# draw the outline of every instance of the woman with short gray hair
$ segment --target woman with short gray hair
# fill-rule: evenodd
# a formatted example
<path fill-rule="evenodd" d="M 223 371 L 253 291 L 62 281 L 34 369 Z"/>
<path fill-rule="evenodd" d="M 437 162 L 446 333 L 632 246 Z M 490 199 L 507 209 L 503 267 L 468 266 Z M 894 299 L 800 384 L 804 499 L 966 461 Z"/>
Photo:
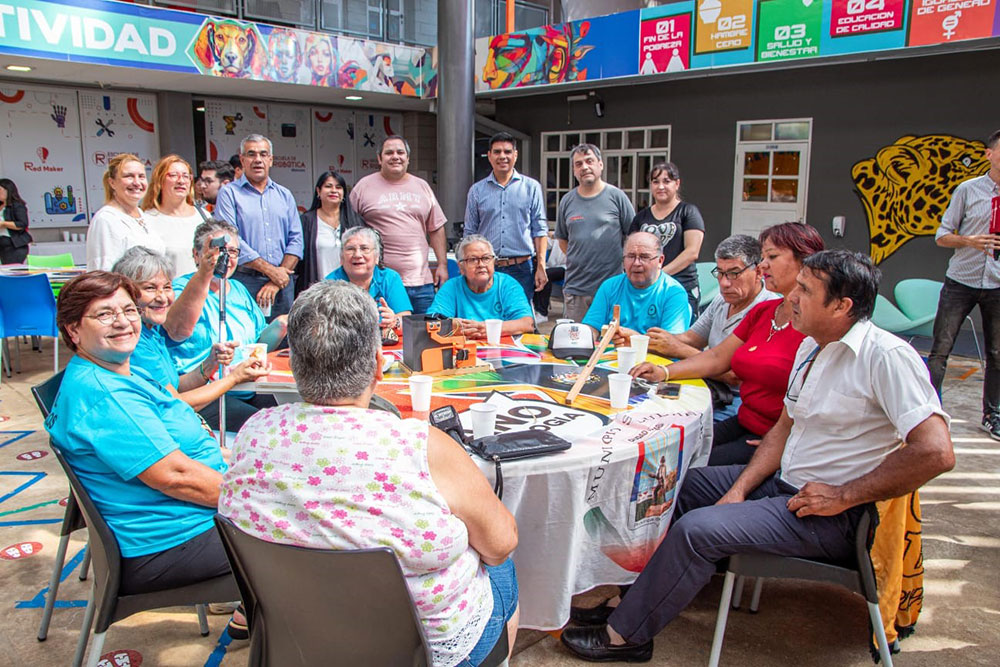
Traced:
<path fill-rule="evenodd" d="M 245 424 L 234 443 L 231 466 L 223 477 L 218 511 L 249 534 L 263 540 L 316 549 L 359 549 L 389 546 L 398 557 L 432 653 L 434 667 L 479 664 L 489 654 L 506 624 L 509 647 L 514 645 L 518 617 L 516 576 L 509 555 L 518 543 L 515 520 L 493 493 L 489 483 L 459 444 L 421 419 L 403 419 L 389 412 L 367 409 L 382 374 L 378 309 L 359 287 L 335 280 L 314 284 L 295 301 L 289 315 L 288 331 L 292 371 L 303 401 L 262 410 Z M 281 487 L 257 483 L 260 468 L 268 471 L 268 479 L 281 480 Z"/>
<path fill-rule="evenodd" d="M 368 227 L 359 226 L 345 230 L 341 240 L 341 266 L 326 276 L 326 280 L 333 280 L 349 282 L 368 292 L 377 303 L 380 317 L 380 326 L 384 332 L 397 329 L 399 325 L 399 317 L 412 313 L 412 306 L 400 276 L 395 270 L 381 266 L 382 248 L 381 237 L 377 231 Z"/>
<path fill-rule="evenodd" d="M 199 368 L 180 375 L 167 348 L 164 327 L 174 302 L 174 293 L 171 280 L 173 265 L 167 257 L 160 253 L 141 246 L 133 246 L 113 266 L 113 271 L 130 279 L 138 285 L 140 297 L 136 304 L 141 313 L 142 321 L 139 339 L 131 356 L 131 367 L 141 369 L 171 394 L 189 404 L 196 411 L 203 409 L 238 384 L 252 382 L 268 373 L 265 363 L 259 360 L 248 360 L 233 367 L 228 375 L 214 382 L 209 381 L 213 371 L 219 364 L 228 365 L 233 359 L 234 343 L 215 344 Z"/>

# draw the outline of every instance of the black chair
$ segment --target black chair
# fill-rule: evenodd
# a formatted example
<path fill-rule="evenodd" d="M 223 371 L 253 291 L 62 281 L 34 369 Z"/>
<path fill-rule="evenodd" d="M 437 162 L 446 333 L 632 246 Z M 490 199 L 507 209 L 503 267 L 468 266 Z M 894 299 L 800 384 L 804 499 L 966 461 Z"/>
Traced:
<path fill-rule="evenodd" d="M 876 506 L 869 504 L 858 521 L 855 542 L 855 557 L 848 562 L 834 563 L 827 561 L 762 554 L 738 554 L 729 557 L 725 570 L 725 576 L 709 663 L 710 667 L 718 666 L 736 577 L 758 577 L 750 609 L 754 613 L 759 601 L 761 578 L 801 579 L 838 584 L 865 597 L 869 611 L 870 621 L 877 639 L 879 654 L 884 667 L 892 667 L 891 651 L 887 641 L 879 608 L 879 601 L 874 569 L 871 561 L 870 550 L 878 520 Z"/>
<path fill-rule="evenodd" d="M 391 413 L 398 417 L 402 417 L 397 407 L 388 400 L 376 394 L 373 394 L 368 405 L 368 409 L 386 411 Z"/>
<path fill-rule="evenodd" d="M 60 531 L 60 541 L 58 547 L 37 637 L 38 641 L 45 641 L 56 601 L 62 569 L 63 569 L 70 535 L 75 531 L 87 527 L 73 494 L 69 493 L 62 525 Z M 64 371 L 60 371 L 44 382 L 31 388 L 32 394 L 44 419 L 48 417 L 62 381 Z M 90 552 L 88 547 L 80 568 L 79 580 L 86 581 L 90 563 Z"/>
<path fill-rule="evenodd" d="M 393 552 L 387 548 L 345 551 L 312 549 L 263 541 L 241 531 L 227 518 L 216 514 L 216 523 L 241 592 L 251 632 L 249 667 L 311 665 L 376 665 L 423 666 L 432 664 L 429 649 L 400 565 Z M 497 665 L 506 660 L 507 641 L 505 630 L 498 645 L 482 665 Z"/>
<path fill-rule="evenodd" d="M 71 489 L 89 530 L 90 540 L 88 549 L 92 554 L 94 584 L 85 613 L 81 632 L 73 662 L 74 667 L 79 667 L 82 663 L 95 617 L 94 640 L 88 659 L 88 667 L 97 667 L 107 631 L 111 624 L 139 612 L 164 607 L 187 605 L 197 605 L 201 634 L 207 637 L 208 629 L 203 603 L 232 601 L 238 598 L 239 592 L 235 579 L 228 574 L 178 588 L 153 592 L 127 595 L 120 592 L 121 576 L 121 555 L 116 538 L 96 507 L 93 501 L 55 443 L 50 440 L 50 446 L 69 479 Z"/>

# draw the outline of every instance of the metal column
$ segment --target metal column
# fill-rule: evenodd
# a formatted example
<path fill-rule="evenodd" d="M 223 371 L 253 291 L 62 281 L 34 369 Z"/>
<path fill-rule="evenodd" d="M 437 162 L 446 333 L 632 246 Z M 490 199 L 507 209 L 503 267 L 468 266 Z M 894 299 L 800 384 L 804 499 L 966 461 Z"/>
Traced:
<path fill-rule="evenodd" d="M 473 184 L 473 158 L 475 102 L 474 95 L 474 62 L 473 0 L 438 0 L 438 17 L 439 79 L 437 112 L 438 172 L 437 180 L 439 201 L 449 222 L 463 221 L 468 188 Z"/>

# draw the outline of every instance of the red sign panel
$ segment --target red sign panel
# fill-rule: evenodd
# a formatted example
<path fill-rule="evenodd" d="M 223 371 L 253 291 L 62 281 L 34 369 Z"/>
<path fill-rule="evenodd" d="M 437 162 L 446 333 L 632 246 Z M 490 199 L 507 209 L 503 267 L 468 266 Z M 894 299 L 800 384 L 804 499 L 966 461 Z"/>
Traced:
<path fill-rule="evenodd" d="M 901 29 L 903 25 L 905 4 L 905 0 L 833 0 L 831 11 L 830 37 L 842 37 Z"/>

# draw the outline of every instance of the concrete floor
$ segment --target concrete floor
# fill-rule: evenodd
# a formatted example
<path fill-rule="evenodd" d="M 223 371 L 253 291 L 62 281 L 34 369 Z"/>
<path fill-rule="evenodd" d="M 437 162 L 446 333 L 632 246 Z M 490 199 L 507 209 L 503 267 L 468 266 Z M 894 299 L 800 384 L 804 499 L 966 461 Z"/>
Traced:
<path fill-rule="evenodd" d="M 925 577 L 924 608 L 915 635 L 904 641 L 895 662 L 901 666 L 1000 665 L 1000 520 L 1000 446 L 978 428 L 983 374 L 975 360 L 955 357 L 951 363 L 944 396 L 945 409 L 953 416 L 952 429 L 958 463 L 955 470 L 923 487 L 922 496 Z M 51 572 L 62 514 L 58 501 L 66 495 L 67 485 L 53 456 L 32 459 L 29 452 L 48 452 L 46 437 L 29 389 L 51 375 L 52 343 L 47 339 L 40 354 L 22 344 L 23 372 L 0 384 L 0 631 L 0 665 L 66 665 L 71 660 L 90 583 L 78 581 L 78 559 L 59 590 L 59 600 L 72 606 L 57 607 L 46 643 L 35 641 L 43 593 Z M 731 613 L 721 662 L 726 665 L 838 665 L 864 667 L 871 664 L 866 646 L 867 618 L 863 600 L 833 586 L 776 580 L 765 585 L 759 614 Z M 229 645 L 220 639 L 227 617 L 210 617 L 211 635 L 201 638 L 193 611 L 181 608 L 138 614 L 111 627 L 105 646 L 108 667 L 131 665 L 217 665 L 239 667 L 247 663 L 247 641 Z M 721 584 L 718 576 L 683 614 L 657 636 L 653 665 L 707 664 Z M 548 632 L 521 631 L 515 647 L 514 666 L 579 665 Z M 40 543 L 29 554 L 9 561 L 5 555 L 10 546 L 28 542 Z M 609 593 L 600 589 L 579 597 L 576 604 L 594 605 Z M 79 531 L 69 545 L 71 559 L 84 547 L 85 531 Z M 60 356 L 65 361 L 70 355 L 64 347 Z"/>

